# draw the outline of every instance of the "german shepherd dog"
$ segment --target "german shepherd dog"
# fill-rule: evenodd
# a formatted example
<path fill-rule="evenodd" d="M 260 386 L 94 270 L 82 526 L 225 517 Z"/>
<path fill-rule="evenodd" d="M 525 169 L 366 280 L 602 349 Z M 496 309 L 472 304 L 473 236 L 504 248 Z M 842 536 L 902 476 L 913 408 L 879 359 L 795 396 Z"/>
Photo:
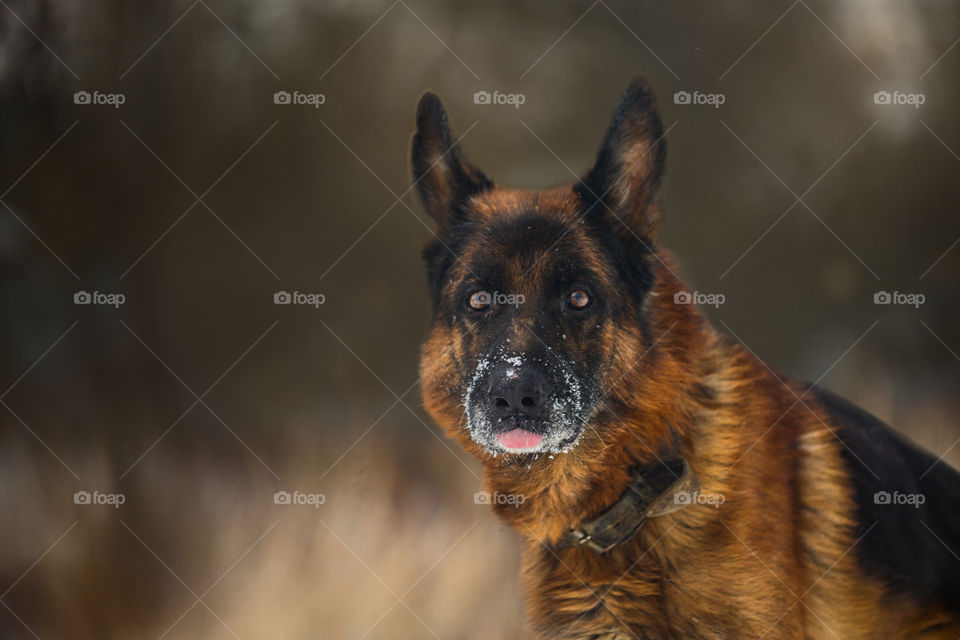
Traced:
<path fill-rule="evenodd" d="M 875 418 L 825 390 L 780 377 L 737 342 L 715 330 L 684 294 L 667 252 L 657 246 L 658 194 L 666 156 L 664 130 L 651 89 L 636 79 L 623 96 L 591 170 L 575 185 L 535 191 L 501 188 L 464 158 L 438 96 L 428 92 L 419 101 L 412 147 L 413 180 L 438 232 L 424 251 L 434 316 L 421 355 L 423 401 L 428 412 L 462 448 L 482 463 L 493 510 L 523 538 L 522 571 L 528 616 L 537 638 L 694 638 L 847 639 L 960 638 L 960 473 L 909 443 Z"/>

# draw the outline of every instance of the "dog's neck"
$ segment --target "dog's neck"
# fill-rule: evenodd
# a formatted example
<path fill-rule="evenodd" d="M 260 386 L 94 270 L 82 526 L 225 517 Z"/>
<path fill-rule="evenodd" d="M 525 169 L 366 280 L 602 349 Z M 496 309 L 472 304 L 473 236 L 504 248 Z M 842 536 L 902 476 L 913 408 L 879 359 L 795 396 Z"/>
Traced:
<path fill-rule="evenodd" d="M 683 509 L 691 503 L 691 496 L 698 492 L 699 482 L 686 460 L 675 456 L 637 469 L 629 485 L 614 504 L 598 516 L 573 527 L 553 546 L 558 549 L 584 547 L 598 554 L 606 553 L 632 539 L 647 520 Z"/>
<path fill-rule="evenodd" d="M 489 460 L 486 465 L 486 483 L 491 492 L 513 496 L 514 500 L 504 500 L 493 504 L 494 511 L 522 536 L 530 540 L 553 545 L 565 538 L 570 531 L 594 520 L 610 509 L 625 495 L 640 469 L 651 468 L 664 460 L 688 460 L 693 453 L 689 440 L 682 431 L 671 429 L 643 429 L 644 422 L 628 425 L 630 434 L 618 442 L 604 442 L 600 434 L 612 431 L 602 421 L 615 419 L 611 414 L 587 426 L 595 437 L 586 437 L 568 453 L 507 458 L 503 456 Z M 658 420 L 652 416 L 662 427 L 675 420 L 664 415 Z"/>

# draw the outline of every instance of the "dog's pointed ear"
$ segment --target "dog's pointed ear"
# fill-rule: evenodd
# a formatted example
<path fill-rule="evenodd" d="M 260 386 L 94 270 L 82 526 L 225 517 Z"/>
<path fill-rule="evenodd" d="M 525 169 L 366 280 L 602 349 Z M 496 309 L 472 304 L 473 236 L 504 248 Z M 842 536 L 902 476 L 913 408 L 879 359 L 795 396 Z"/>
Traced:
<path fill-rule="evenodd" d="M 479 170 L 468 163 L 451 133 L 446 112 L 439 98 L 429 91 L 422 96 L 417 107 L 416 122 L 417 129 L 412 139 L 412 169 L 414 183 L 427 211 L 436 222 L 438 229 L 443 229 L 455 223 L 463 214 L 463 206 L 472 196 L 493 187 L 493 183 Z"/>
<path fill-rule="evenodd" d="M 663 128 L 653 92 L 645 80 L 638 78 L 631 83 L 620 102 L 592 169 L 574 188 L 593 214 L 602 215 L 608 208 L 637 234 L 647 238 L 654 238 L 660 213 L 654 202 L 663 175 L 666 153 Z"/>

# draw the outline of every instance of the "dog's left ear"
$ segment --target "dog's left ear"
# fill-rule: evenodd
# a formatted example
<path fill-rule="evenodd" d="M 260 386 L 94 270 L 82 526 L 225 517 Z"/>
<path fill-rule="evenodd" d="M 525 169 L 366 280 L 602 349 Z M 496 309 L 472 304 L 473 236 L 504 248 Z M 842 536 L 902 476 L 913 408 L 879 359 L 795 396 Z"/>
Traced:
<path fill-rule="evenodd" d="M 421 97 L 417 109 L 416 121 L 417 129 L 412 141 L 412 168 L 415 185 L 427 211 L 435 219 L 439 231 L 449 227 L 464 216 L 463 206 L 473 195 L 492 188 L 493 184 L 482 172 L 467 161 L 451 133 L 446 112 L 439 98 L 435 94 L 428 92 Z"/>
<path fill-rule="evenodd" d="M 645 80 L 638 78 L 630 84 L 618 107 L 592 169 L 576 186 L 575 190 L 594 215 L 603 215 L 607 207 L 628 226 L 643 237 L 654 238 L 660 214 L 654 202 L 663 175 L 666 153 L 663 128 L 653 92 Z"/>

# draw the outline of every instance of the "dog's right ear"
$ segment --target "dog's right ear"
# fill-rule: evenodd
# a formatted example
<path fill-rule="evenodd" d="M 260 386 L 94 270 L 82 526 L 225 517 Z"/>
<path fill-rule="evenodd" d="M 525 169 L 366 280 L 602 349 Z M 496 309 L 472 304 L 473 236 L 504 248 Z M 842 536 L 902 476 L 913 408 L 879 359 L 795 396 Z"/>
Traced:
<path fill-rule="evenodd" d="M 467 162 L 451 134 L 446 112 L 440 100 L 435 94 L 428 92 L 421 97 L 417 108 L 416 121 L 417 129 L 412 141 L 412 167 L 414 183 L 427 211 L 436 222 L 438 229 L 446 229 L 464 216 L 464 204 L 473 196 L 493 187 L 493 183 L 479 170 Z"/>

